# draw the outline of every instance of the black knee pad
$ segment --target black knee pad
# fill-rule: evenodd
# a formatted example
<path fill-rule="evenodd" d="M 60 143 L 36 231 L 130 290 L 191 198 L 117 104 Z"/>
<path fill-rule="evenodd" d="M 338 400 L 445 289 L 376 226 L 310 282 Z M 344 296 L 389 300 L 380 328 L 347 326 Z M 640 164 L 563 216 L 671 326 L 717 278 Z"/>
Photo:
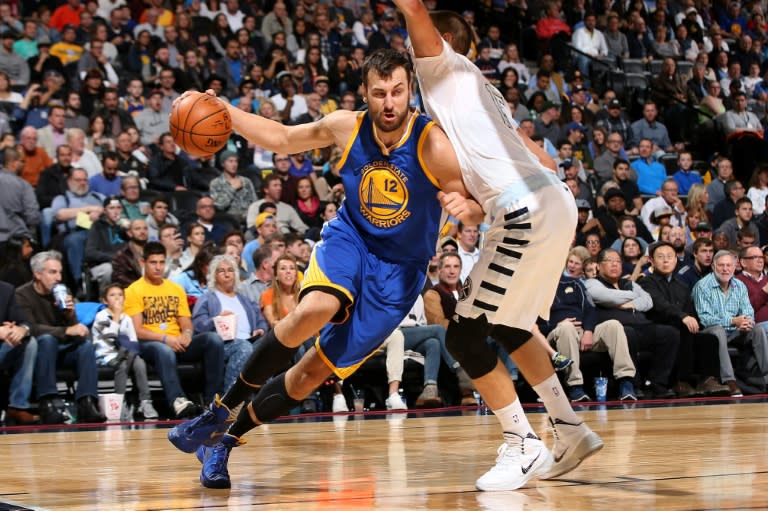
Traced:
<path fill-rule="evenodd" d="M 286 372 L 281 374 L 270 380 L 264 385 L 252 400 L 252 406 L 255 414 L 261 423 L 267 423 L 271 422 L 277 418 L 287 414 L 292 409 L 301 404 L 301 401 L 296 400 L 289 396 L 286 387 L 285 380 Z M 247 413 L 246 407 L 242 410 Z"/>
<path fill-rule="evenodd" d="M 492 325 L 490 334 L 492 338 L 504 348 L 506 352 L 510 354 L 514 352 L 522 346 L 532 338 L 532 332 L 521 329 L 502 325 Z"/>
<path fill-rule="evenodd" d="M 489 326 L 484 315 L 474 319 L 459 317 L 455 320 L 450 321 L 446 334 L 446 347 L 460 365 L 472 379 L 480 378 L 493 370 L 497 363 L 497 357 L 495 351 L 488 345 L 487 341 Z"/>

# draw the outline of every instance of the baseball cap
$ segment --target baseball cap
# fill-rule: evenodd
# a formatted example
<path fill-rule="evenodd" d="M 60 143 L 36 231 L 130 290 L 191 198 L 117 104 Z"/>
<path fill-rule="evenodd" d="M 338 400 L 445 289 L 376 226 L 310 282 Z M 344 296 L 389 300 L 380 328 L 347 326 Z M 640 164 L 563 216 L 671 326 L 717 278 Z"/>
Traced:
<path fill-rule="evenodd" d="M 707 222 L 698 222 L 695 228 L 695 231 L 700 232 L 707 232 L 712 231 L 712 226 Z"/>
<path fill-rule="evenodd" d="M 581 124 L 574 121 L 567 124 L 565 128 L 565 132 L 567 133 L 573 130 L 579 130 L 583 132 L 587 130 L 586 129 L 585 126 L 581 125 Z"/>
<path fill-rule="evenodd" d="M 611 100 L 610 100 L 608 104 L 608 108 L 621 108 L 621 101 L 615 98 Z"/>
<path fill-rule="evenodd" d="M 270 220 L 275 221 L 275 217 L 274 214 L 265 211 L 261 213 L 257 216 L 254 224 L 256 228 L 258 228 L 262 226 L 266 221 Z"/>
<path fill-rule="evenodd" d="M 620 197 L 626 201 L 626 199 L 623 193 L 619 188 L 613 187 L 614 188 L 610 188 L 605 192 L 604 196 L 604 200 L 607 202 L 613 198 L 616 197 Z"/>
<path fill-rule="evenodd" d="M 315 84 L 323 82 L 328 83 L 330 82 L 329 78 L 327 76 L 323 75 L 320 75 L 316 77 L 314 81 Z"/>
<path fill-rule="evenodd" d="M 223 151 L 220 157 L 220 161 L 223 162 L 232 157 L 237 158 L 238 158 L 238 154 L 232 151 Z"/>
<path fill-rule="evenodd" d="M 439 245 L 441 249 L 445 247 L 447 245 L 453 245 L 456 250 L 458 250 L 458 244 L 455 238 L 449 237 L 451 236 L 447 236 L 443 238 L 440 241 Z"/>
<path fill-rule="evenodd" d="M 576 205 L 578 210 L 591 210 L 591 207 L 588 201 L 584 199 L 576 199 Z"/>
<path fill-rule="evenodd" d="M 686 16 L 688 14 L 694 13 L 697 14 L 697 10 L 695 7 L 691 6 L 692 7 L 687 8 L 685 12 Z"/>
<path fill-rule="evenodd" d="M 584 86 L 580 84 L 577 84 L 572 86 L 572 93 L 574 93 L 581 92 L 586 90 Z"/>
<path fill-rule="evenodd" d="M 103 201 L 102 205 L 106 208 L 107 206 L 114 205 L 121 205 L 119 197 L 115 195 L 113 195 L 106 197 Z"/>
<path fill-rule="evenodd" d="M 553 102 L 549 101 L 547 101 L 543 104 L 541 112 L 542 110 L 542 112 L 551 108 L 559 109 L 559 106 Z"/>
<path fill-rule="evenodd" d="M 382 14 L 381 19 L 382 20 L 393 20 L 395 19 L 394 14 L 391 10 L 387 10 Z"/>
<path fill-rule="evenodd" d="M 559 167 L 566 169 L 566 168 L 570 168 L 574 164 L 572 159 L 569 158 L 562 161 L 559 165 Z"/>
<path fill-rule="evenodd" d="M 279 82 L 285 77 L 288 76 L 292 78 L 292 75 L 290 71 L 284 70 L 280 72 L 279 72 L 276 77 L 276 81 Z"/>
<path fill-rule="evenodd" d="M 7 39 L 5 38 L 17 39 L 18 35 L 16 31 L 15 31 L 11 29 L 7 28 L 1 32 L 0 35 L 0 39 Z"/>
<path fill-rule="evenodd" d="M 672 209 L 667 206 L 659 206 L 653 210 L 653 217 L 657 219 L 658 219 L 665 216 L 672 216 L 673 212 Z"/>

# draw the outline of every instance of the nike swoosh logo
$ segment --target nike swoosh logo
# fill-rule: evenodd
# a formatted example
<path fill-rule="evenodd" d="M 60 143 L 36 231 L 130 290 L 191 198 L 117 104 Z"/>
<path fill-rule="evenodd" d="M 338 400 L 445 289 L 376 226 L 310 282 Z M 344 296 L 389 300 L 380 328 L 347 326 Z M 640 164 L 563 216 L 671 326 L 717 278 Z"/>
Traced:
<path fill-rule="evenodd" d="M 567 452 L 569 448 L 566 448 L 562 453 L 560 456 L 553 456 L 555 463 L 559 463 L 565 455 Z"/>
<path fill-rule="evenodd" d="M 541 454 L 540 452 L 539 455 L 536 456 L 527 467 L 521 467 L 522 472 L 524 475 L 528 473 L 532 467 L 535 462 L 537 461 Z"/>

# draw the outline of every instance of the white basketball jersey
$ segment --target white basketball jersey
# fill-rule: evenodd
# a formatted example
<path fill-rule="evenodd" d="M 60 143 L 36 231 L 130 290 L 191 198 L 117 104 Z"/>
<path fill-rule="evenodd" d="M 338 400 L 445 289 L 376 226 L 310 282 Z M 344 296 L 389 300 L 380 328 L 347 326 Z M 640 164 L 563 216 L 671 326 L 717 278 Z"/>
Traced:
<path fill-rule="evenodd" d="M 447 42 L 443 41 L 443 53 L 434 57 L 415 58 L 414 63 L 424 104 L 428 113 L 444 130 L 452 143 L 462 168 L 465 185 L 468 191 L 488 213 L 495 209 L 491 202 L 512 184 L 518 184 L 525 178 L 548 171 L 527 148 L 517 132 L 518 124 L 512 117 L 508 104 L 496 87 L 489 83 L 474 64 L 465 57 L 454 52 Z"/>

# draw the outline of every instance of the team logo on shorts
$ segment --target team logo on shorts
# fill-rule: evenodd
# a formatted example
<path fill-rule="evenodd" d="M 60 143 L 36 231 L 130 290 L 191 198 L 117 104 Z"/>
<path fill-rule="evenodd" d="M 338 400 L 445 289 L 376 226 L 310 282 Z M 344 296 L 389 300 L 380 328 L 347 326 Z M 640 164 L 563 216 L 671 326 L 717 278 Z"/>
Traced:
<path fill-rule="evenodd" d="M 463 301 L 467 299 L 470 295 L 472 291 L 472 282 L 469 275 L 461 286 L 458 291 L 459 296 L 458 301 Z"/>
<path fill-rule="evenodd" d="M 376 161 L 367 165 L 362 169 L 359 190 L 360 209 L 363 216 L 372 224 L 377 227 L 386 228 L 397 226 L 407 219 L 412 214 L 407 209 L 409 194 L 406 185 L 408 178 L 396 166 L 384 161 Z"/>

